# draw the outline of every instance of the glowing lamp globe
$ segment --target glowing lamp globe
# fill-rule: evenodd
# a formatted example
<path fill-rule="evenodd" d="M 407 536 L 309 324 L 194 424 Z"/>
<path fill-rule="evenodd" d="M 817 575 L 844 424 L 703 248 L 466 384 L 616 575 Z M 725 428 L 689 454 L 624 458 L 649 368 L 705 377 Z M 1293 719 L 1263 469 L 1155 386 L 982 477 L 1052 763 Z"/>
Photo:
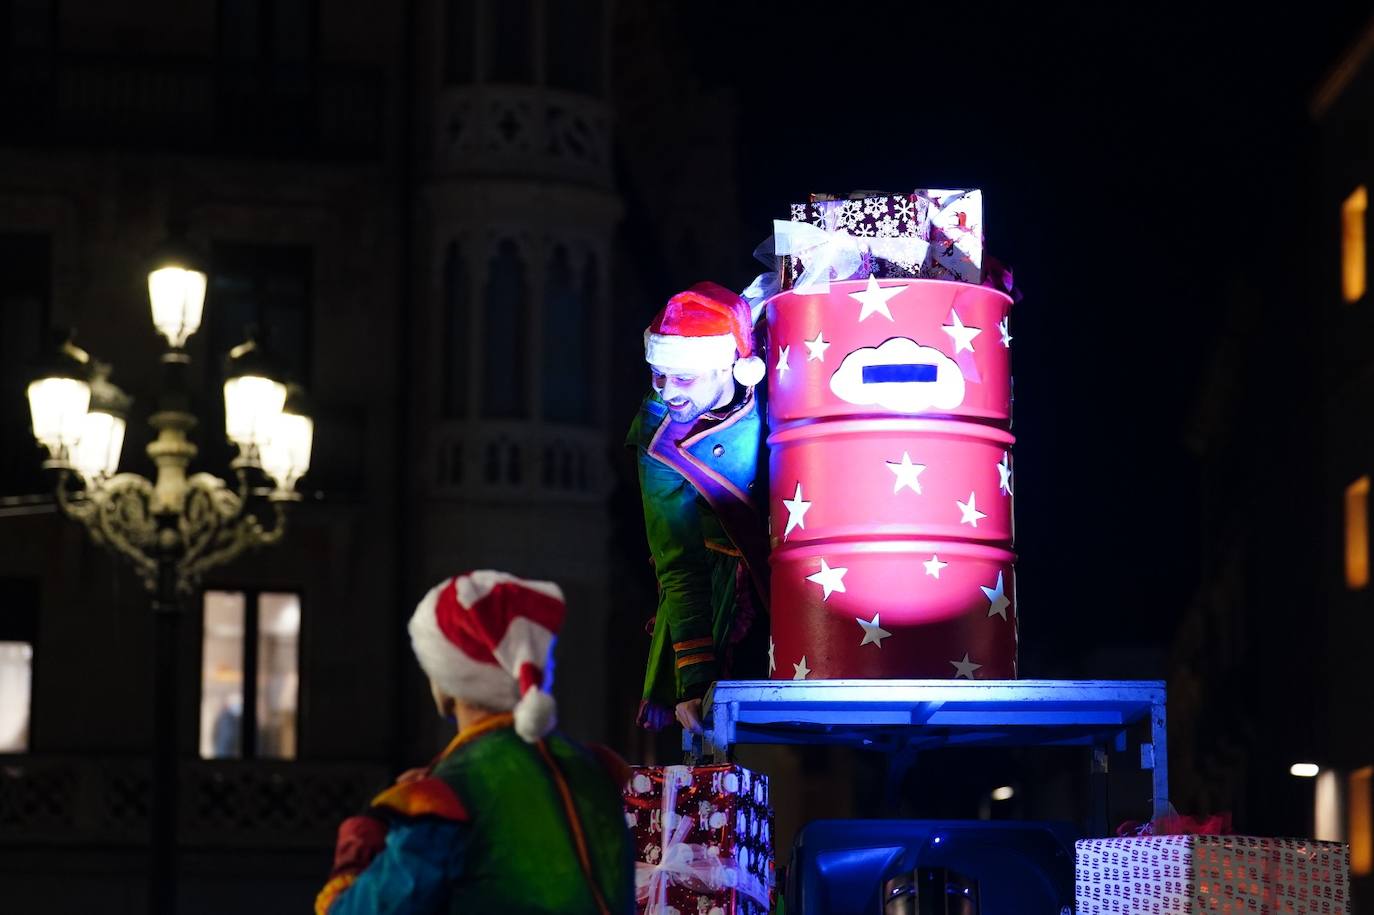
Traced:
<path fill-rule="evenodd" d="M 252 338 L 230 351 L 224 386 L 226 433 L 228 439 L 240 448 L 240 460 L 252 466 L 260 466 L 261 449 L 270 441 L 285 403 L 286 387 L 278 378 L 279 373 L 272 368 L 262 346 Z"/>
<path fill-rule="evenodd" d="M 48 449 L 53 464 L 67 466 L 71 450 L 81 438 L 90 401 L 91 389 L 89 382 L 88 355 L 68 340 L 61 345 L 28 385 L 27 394 L 30 407 L 33 433 L 36 440 Z"/>
<path fill-rule="evenodd" d="M 287 400 L 282 411 L 275 420 L 268 440 L 261 450 L 261 462 L 263 470 L 277 483 L 278 490 L 282 492 L 292 491 L 299 479 L 309 470 L 313 439 L 313 421 L 305 412 L 304 393 L 295 385 L 289 387 Z"/>
<path fill-rule="evenodd" d="M 208 279 L 193 251 L 183 243 L 172 241 L 163 245 L 155 256 L 147 279 L 153 324 L 173 348 L 181 348 L 189 337 L 199 329 L 202 319 Z"/>
<path fill-rule="evenodd" d="M 101 480 L 113 475 L 117 470 L 125 433 L 126 422 L 122 417 L 99 411 L 89 411 L 84 418 L 81 437 L 72 454 L 71 464 L 87 480 Z"/>
<path fill-rule="evenodd" d="M 72 454 L 72 464 L 87 481 L 98 481 L 110 477 L 117 471 L 126 429 L 126 416 L 131 400 L 126 394 L 108 380 L 109 366 L 97 362 L 91 382 L 90 405 L 83 422 L 81 436 Z"/>

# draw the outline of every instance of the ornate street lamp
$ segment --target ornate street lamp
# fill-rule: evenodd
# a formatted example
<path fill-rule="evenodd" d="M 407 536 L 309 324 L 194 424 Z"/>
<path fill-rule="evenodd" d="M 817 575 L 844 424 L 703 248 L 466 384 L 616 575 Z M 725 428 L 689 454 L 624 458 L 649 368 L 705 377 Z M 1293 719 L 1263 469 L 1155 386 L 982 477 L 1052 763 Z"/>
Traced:
<path fill-rule="evenodd" d="M 271 366 L 261 345 L 252 339 L 231 351 L 224 389 L 227 438 L 239 447 L 233 489 L 214 474 L 186 472 L 198 449 L 187 437 L 198 421 L 191 412 L 185 377 L 191 362 L 183 346 L 202 323 L 207 275 L 185 245 L 166 245 L 158 253 L 147 277 L 153 324 L 169 343 L 163 357 L 164 383 L 149 422 L 158 434 L 146 449 L 156 468 L 154 480 L 118 469 L 130 399 L 109 382 L 109 367 L 96 363 L 68 340 L 41 369 L 28 388 L 34 435 L 50 454 L 44 466 L 58 470 L 57 501 L 64 514 L 84 525 L 93 539 L 129 561 L 152 597 L 155 622 L 155 744 L 153 758 L 153 862 L 150 871 L 150 905 L 156 915 L 174 912 L 176 875 L 174 864 L 177 780 L 175 718 L 177 631 L 184 600 L 193 595 L 205 573 L 252 548 L 279 542 L 285 527 L 284 505 L 299 498 L 293 488 L 309 466 L 314 423 L 301 411 L 299 393 L 288 406 L 286 384 Z M 260 508 L 271 508 L 270 527 L 257 517 Z"/>

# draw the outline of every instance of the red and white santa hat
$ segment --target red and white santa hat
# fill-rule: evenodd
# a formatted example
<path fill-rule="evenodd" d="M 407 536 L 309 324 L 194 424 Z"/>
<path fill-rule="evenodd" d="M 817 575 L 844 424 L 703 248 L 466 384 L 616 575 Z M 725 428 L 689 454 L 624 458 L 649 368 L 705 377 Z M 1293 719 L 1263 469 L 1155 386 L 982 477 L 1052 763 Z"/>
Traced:
<path fill-rule="evenodd" d="M 766 372 L 765 364 L 754 352 L 751 312 L 747 301 L 731 290 L 712 282 L 701 282 L 669 299 L 645 332 L 645 358 L 648 363 L 665 368 L 701 371 L 732 367 L 735 380 L 748 387 L 758 384 Z"/>
<path fill-rule="evenodd" d="M 414 652 L 422 668 L 444 694 L 499 712 L 514 711 L 514 728 L 525 741 L 536 742 L 554 729 L 557 708 L 550 692 L 553 673 L 552 650 L 565 616 L 565 604 L 560 587 L 554 582 L 525 580 L 503 572 L 482 569 L 449 579 L 432 588 L 419 603 L 408 625 Z"/>

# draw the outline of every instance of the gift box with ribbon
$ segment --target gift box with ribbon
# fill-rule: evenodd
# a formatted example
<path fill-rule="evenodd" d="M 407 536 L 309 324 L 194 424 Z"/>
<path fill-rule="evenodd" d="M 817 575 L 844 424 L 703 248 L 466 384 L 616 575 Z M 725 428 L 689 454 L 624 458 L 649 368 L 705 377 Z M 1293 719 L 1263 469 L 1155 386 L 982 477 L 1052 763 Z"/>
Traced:
<path fill-rule="evenodd" d="M 699 912 L 726 915 L 765 915 L 770 911 L 773 882 L 772 814 L 769 802 L 767 777 L 736 765 L 633 767 L 623 793 L 627 822 L 635 844 L 637 912 L 641 915 L 694 915 Z"/>
<path fill-rule="evenodd" d="M 1191 915 L 1195 913 L 1308 913 L 1312 915 L 1345 915 L 1350 911 L 1349 846 L 1333 842 L 1209 834 L 1173 834 L 1144 832 L 1130 837 L 1081 840 L 1076 843 L 1075 868 L 1076 911 L 1081 915 Z"/>
<path fill-rule="evenodd" d="M 774 250 L 782 262 L 778 287 L 806 292 L 824 292 L 832 280 L 879 278 L 938 278 L 978 284 L 984 281 L 982 195 L 977 189 L 961 190 L 929 189 L 906 194 L 862 194 L 846 199 L 814 194 L 808 202 L 791 206 L 791 220 L 774 222 Z"/>

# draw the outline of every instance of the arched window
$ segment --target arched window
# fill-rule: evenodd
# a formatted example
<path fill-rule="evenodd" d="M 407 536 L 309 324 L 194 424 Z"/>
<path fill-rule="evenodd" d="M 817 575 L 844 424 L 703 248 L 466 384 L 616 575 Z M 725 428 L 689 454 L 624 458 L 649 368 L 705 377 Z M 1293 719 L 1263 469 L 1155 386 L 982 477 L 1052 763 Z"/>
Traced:
<path fill-rule="evenodd" d="M 476 0 L 447 0 L 445 7 L 444 35 L 445 39 L 444 73 L 446 85 L 461 85 L 471 83 L 475 80 Z"/>
<path fill-rule="evenodd" d="M 448 418 L 460 418 L 466 415 L 467 406 L 470 342 L 469 338 L 470 326 L 468 276 L 458 242 L 451 242 L 446 249 L 443 272 L 443 348 L 441 356 L 443 379 L 442 401 L 443 415 Z"/>
<path fill-rule="evenodd" d="M 486 78 L 490 83 L 532 83 L 534 79 L 534 14 L 532 0 L 496 0 L 485 7 L 488 57 Z"/>
<path fill-rule="evenodd" d="M 526 401 L 527 284 L 525 266 L 514 240 L 506 239 L 501 242 L 489 263 L 485 294 L 485 343 L 483 355 L 482 392 L 483 415 L 488 418 L 523 418 L 527 415 Z"/>
<path fill-rule="evenodd" d="M 593 395 L 589 369 L 595 356 L 588 346 L 594 338 L 592 325 L 596 318 L 587 298 L 585 284 L 578 283 L 567 249 L 560 245 L 553 252 L 546 275 L 543 315 L 544 334 L 541 385 L 542 416 L 555 422 L 586 423 L 593 417 Z"/>
<path fill-rule="evenodd" d="M 599 96 L 602 91 L 602 0 L 557 0 L 546 5 L 547 82 L 552 87 Z"/>

